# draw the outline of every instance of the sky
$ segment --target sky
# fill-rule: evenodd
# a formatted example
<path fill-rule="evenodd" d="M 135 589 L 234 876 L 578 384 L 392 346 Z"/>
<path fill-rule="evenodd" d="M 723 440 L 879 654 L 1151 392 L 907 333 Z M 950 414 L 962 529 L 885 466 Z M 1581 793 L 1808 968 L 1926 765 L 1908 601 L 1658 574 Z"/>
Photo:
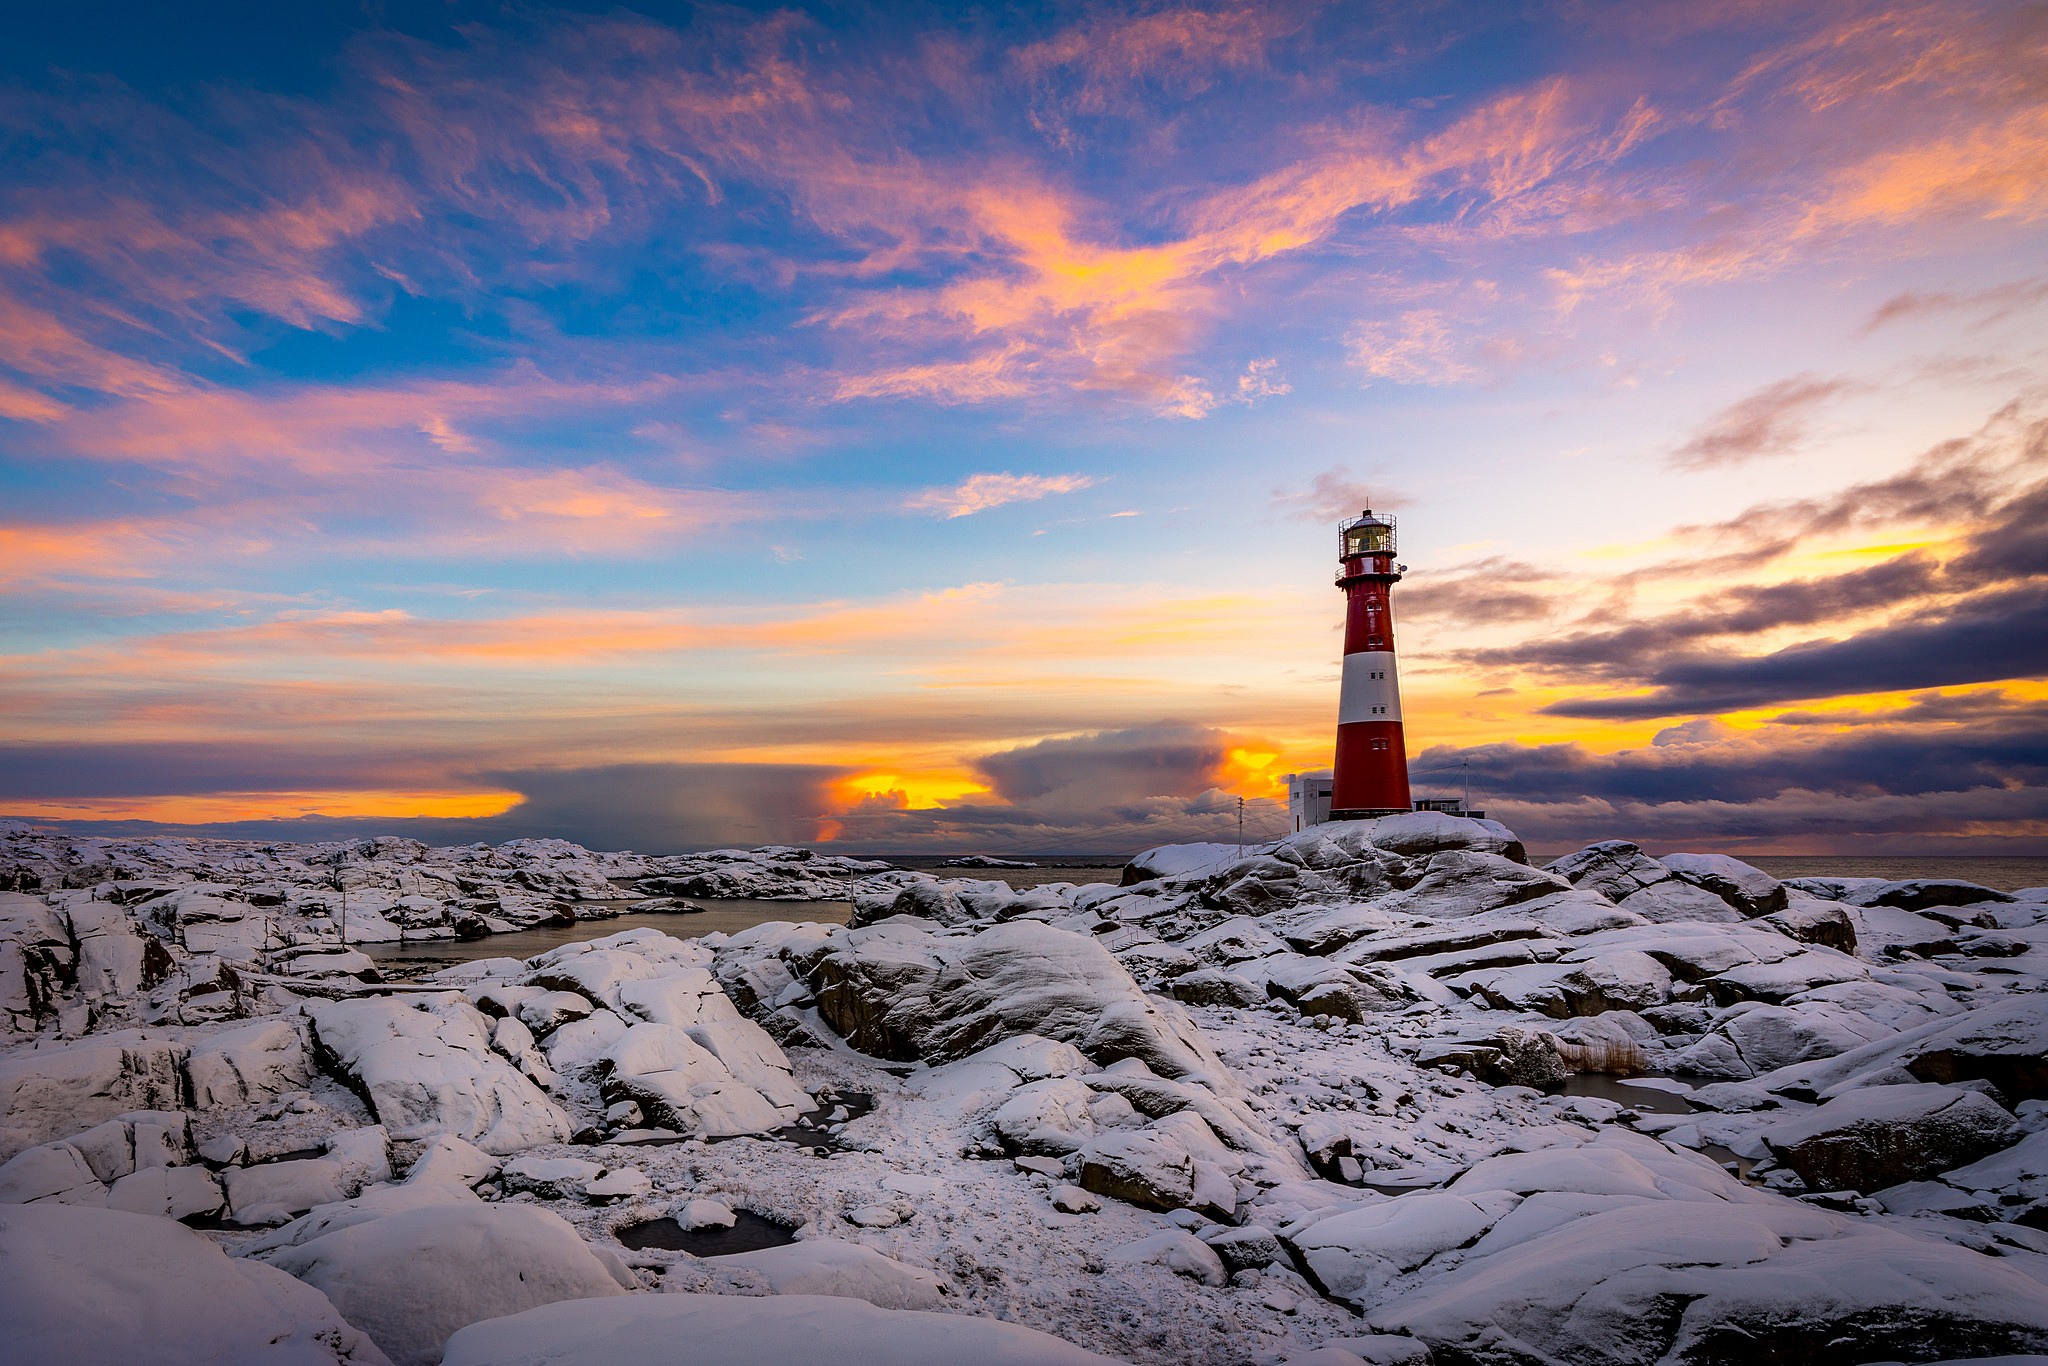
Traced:
<path fill-rule="evenodd" d="M 1419 795 L 1469 794 L 1542 850 L 1609 838 L 1732 853 L 2048 854 L 2048 6 L 2014 2 L 967 5 L 70 4 L 0 16 L 0 815 L 76 832 L 312 837 L 394 831 L 444 844 L 542 834 L 653 852 L 776 841 L 885 852 L 1125 852 L 1182 839 L 1284 830 L 1282 775 L 1330 764 L 1341 640 L 1334 525 L 1366 507 L 1397 514 L 1407 578 L 1395 591 L 1408 748 Z"/>

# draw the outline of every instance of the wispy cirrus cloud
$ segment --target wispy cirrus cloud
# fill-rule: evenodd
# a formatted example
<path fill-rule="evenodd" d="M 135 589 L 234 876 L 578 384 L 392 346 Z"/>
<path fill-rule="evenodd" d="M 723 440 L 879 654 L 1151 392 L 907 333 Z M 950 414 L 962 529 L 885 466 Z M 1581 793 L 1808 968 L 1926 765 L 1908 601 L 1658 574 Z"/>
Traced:
<path fill-rule="evenodd" d="M 948 519 L 956 519 L 1014 503 L 1035 501 L 1051 496 L 1073 492 L 1094 486 L 1100 482 L 1097 477 L 1077 474 L 1046 476 L 1003 473 L 975 474 L 951 488 L 927 490 L 908 499 L 904 505 L 907 509 L 942 513 Z"/>
<path fill-rule="evenodd" d="M 1797 448 L 1807 436 L 1816 414 L 1830 402 L 1862 387 L 1856 382 L 1845 378 L 1802 375 L 1768 385 L 1718 412 L 1700 431 L 1672 451 L 1669 462 L 1678 469 L 1699 470 L 1738 464 L 1764 456 L 1783 455 Z"/>

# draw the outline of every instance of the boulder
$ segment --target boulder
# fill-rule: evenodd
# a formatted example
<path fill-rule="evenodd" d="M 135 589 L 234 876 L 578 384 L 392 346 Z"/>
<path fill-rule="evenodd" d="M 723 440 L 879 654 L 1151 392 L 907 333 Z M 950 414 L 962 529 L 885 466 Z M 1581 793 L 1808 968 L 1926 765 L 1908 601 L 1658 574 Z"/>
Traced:
<path fill-rule="evenodd" d="M 0 1204 L 29 1204 L 43 1201 L 104 1207 L 108 1190 L 73 1144 L 59 1141 L 27 1148 L 0 1166 Z"/>
<path fill-rule="evenodd" d="M 1778 1198 L 1651 1200 L 1642 1197 L 1531 1196 L 1448 1271 L 1393 1291 L 1366 1312 L 1371 1327 L 1408 1333 L 1427 1344 L 1433 1361 L 1511 1366 L 1550 1361 L 1629 1366 L 1684 1362 L 1696 1366 L 1773 1362 L 1842 1366 L 1891 1358 L 1919 1361 L 2037 1351 L 2048 1345 L 2048 1304 L 2037 1281 L 2001 1260 Z"/>
<path fill-rule="evenodd" d="M 259 1104 L 278 1095 L 303 1092 L 310 1086 L 312 1070 L 303 1020 L 293 1017 L 274 1017 L 255 1021 L 193 1041 L 185 1066 L 194 1109 L 237 1108 Z"/>
<path fill-rule="evenodd" d="M 367 1186 L 391 1179 L 386 1133 L 380 1126 L 367 1129 L 339 1131 L 328 1138 L 326 1155 L 318 1158 L 285 1160 L 227 1169 L 222 1178 L 232 1222 L 247 1227 L 281 1224 L 315 1207 L 352 1198 Z"/>
<path fill-rule="evenodd" d="M 1783 1119 L 1762 1130 L 1761 1136 L 1774 1155 L 1815 1191 L 1852 1190 L 1866 1192 L 1935 1175 L 1969 1164 L 2014 1142 L 2021 1134 L 2013 1116 L 1981 1093 L 1932 1083 L 1864 1087 L 1829 1100 L 1813 1110 Z"/>
<path fill-rule="evenodd" d="M 1056 1077 L 1029 1083 L 1014 1090 L 990 1117 L 989 1123 L 1009 1153 L 1062 1156 L 1075 1151 L 1094 1134 L 1097 1126 L 1091 1107 L 1098 1093 L 1073 1077 Z"/>
<path fill-rule="evenodd" d="M 606 1102 L 634 1101 L 651 1122 L 692 1136 L 718 1137 L 765 1132 L 793 1121 L 810 1100 L 791 1081 L 785 1091 L 801 1098 L 778 1104 L 734 1075 L 719 1057 L 701 1045 L 691 1032 L 672 1025 L 650 1023 L 633 1025 L 607 1049 L 599 1065 Z"/>
<path fill-rule="evenodd" d="M 967 937 L 933 935 L 902 922 L 830 933 L 809 971 L 823 1017 L 861 1050 L 887 1058 L 939 1063 L 961 1058 L 1006 1038 L 1029 1033 L 1071 1043 L 1101 1063 L 1134 1057 L 1167 1077 L 1201 1074 L 1221 1085 L 1227 1072 L 1178 1006 L 1145 995 L 1111 954 L 1091 938 L 1031 921 L 1013 921 Z"/>
<path fill-rule="evenodd" d="M 1210 1287 L 1221 1287 L 1227 1283 L 1228 1273 L 1218 1252 L 1191 1233 L 1180 1229 L 1168 1229 L 1113 1248 L 1106 1255 L 1106 1260 L 1127 1265 L 1148 1264 L 1161 1266 L 1175 1274 Z"/>
<path fill-rule="evenodd" d="M 56 1012 L 58 998 L 76 983 L 76 957 L 66 925 L 42 898 L 11 890 L 0 892 L 0 1031 L 31 1032 Z"/>
<path fill-rule="evenodd" d="M 225 1205 L 225 1194 L 220 1179 L 203 1166 L 145 1167 L 118 1179 L 107 1189 L 106 1208 L 175 1219 L 184 1219 L 216 1215 Z"/>
<path fill-rule="evenodd" d="M 1725 855 L 1711 854 L 1674 853 L 1657 860 L 1680 879 L 1714 894 L 1745 917 L 1752 918 L 1785 910 L 1788 904 L 1788 891 L 1776 878 L 1751 865 Z"/>
<path fill-rule="evenodd" d="M 159 1034 L 140 1030 L 122 1030 L 95 1035 L 77 1042 L 40 1045 L 0 1058 L 0 1157 L 10 1156 L 26 1147 L 75 1134 L 130 1110 L 182 1110 L 185 1100 L 184 1045 Z"/>
<path fill-rule="evenodd" d="M 2048 994 L 2032 993 L 1974 1010 L 1953 1024 L 1919 1041 L 1904 1058 L 1904 1066 L 1915 1077 L 1934 1082 L 1988 1081 L 2011 1101 L 2048 1098 Z"/>
<path fill-rule="evenodd" d="M 1858 950 L 1858 937 L 1855 923 L 1848 912 L 1838 905 L 1802 897 L 1782 910 L 1762 917 L 1762 923 L 1796 941 L 1814 944 L 1851 954 Z"/>
<path fill-rule="evenodd" d="M 1547 871 L 1565 877 L 1576 887 L 1594 892 L 1652 922 L 1694 921 L 1727 922 L 1743 919 L 1744 913 L 1712 891 L 1684 878 L 1631 842 L 1617 840 L 1597 843 L 1548 865 Z"/>
<path fill-rule="evenodd" d="M 449 1336 L 465 1326 L 563 1300 L 621 1295 L 622 1286 L 567 1222 L 549 1211 L 528 1205 L 455 1203 L 400 1210 L 262 1254 L 267 1262 L 322 1292 L 349 1322 L 360 1328 L 399 1366 L 427 1366 L 440 1360 Z"/>
<path fill-rule="evenodd" d="M 1480 1191 L 1471 1196 L 1437 1190 L 1384 1199 L 1316 1220 L 1287 1239 L 1321 1289 L 1328 1295 L 1360 1306 L 1375 1301 L 1382 1292 L 1438 1255 L 1474 1242 L 1521 1201 L 1518 1195 L 1501 1191 Z"/>
<path fill-rule="evenodd" d="M 491 1021 L 466 1001 L 442 1000 L 425 1009 L 388 998 L 359 998 L 309 1006 L 307 1010 L 321 1055 L 365 1100 L 396 1141 L 428 1140 L 447 1134 L 470 1141 L 489 1154 L 506 1155 L 542 1143 L 567 1141 L 572 1128 L 567 1115 L 528 1079 L 491 1049 Z"/>
<path fill-rule="evenodd" d="M 5 1356 L 21 1362 L 148 1362 L 155 1366 L 214 1366 L 218 1363 L 275 1363 L 279 1366 L 385 1366 L 389 1359 L 318 1290 L 258 1262 L 231 1259 L 210 1241 L 170 1220 L 117 1211 L 39 1204 L 0 1207 L 0 1322 L 5 1324 Z"/>

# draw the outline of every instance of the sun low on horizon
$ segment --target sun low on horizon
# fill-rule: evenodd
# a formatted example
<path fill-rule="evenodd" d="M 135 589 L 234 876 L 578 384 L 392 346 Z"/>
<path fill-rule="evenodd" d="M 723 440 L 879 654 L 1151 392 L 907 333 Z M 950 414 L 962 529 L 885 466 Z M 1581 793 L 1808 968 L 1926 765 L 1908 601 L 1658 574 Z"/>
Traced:
<path fill-rule="evenodd" d="M 85 2 L 0 19 L 0 817 L 71 831 L 305 838 L 398 833 L 445 845 L 540 834 L 651 852 L 784 842 L 884 853 L 1111 853 L 1284 829 L 1285 776 L 1330 768 L 1344 627 L 1335 529 L 1366 508 L 1397 516 L 1404 576 L 1392 593 L 1416 794 L 1464 793 L 1545 851 L 1605 838 L 1730 853 L 2048 853 L 2048 11 L 2025 3 L 815 6 L 410 3 L 179 7 Z"/>

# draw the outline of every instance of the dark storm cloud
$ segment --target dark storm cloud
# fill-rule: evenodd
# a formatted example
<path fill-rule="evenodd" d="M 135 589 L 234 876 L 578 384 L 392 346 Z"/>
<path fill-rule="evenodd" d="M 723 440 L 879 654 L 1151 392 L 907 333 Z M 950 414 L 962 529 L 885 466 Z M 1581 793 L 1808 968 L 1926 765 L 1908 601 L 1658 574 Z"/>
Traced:
<path fill-rule="evenodd" d="M 1843 640 L 1803 643 L 1761 656 L 1688 655 L 1654 667 L 1643 680 L 1657 690 L 1647 696 L 1566 700 L 1541 709 L 1548 714 L 1592 719 L 1639 718 L 1744 709 L 1806 699 L 1963 685 L 2048 675 L 2048 584 L 2037 583 L 1971 597 L 1944 615 L 1878 627 Z"/>
<path fill-rule="evenodd" d="M 1219 773 L 1231 743 L 1225 733 L 1211 728 L 1170 723 L 1035 743 L 979 758 L 975 763 L 1001 797 L 1014 804 L 1037 804 L 1060 809 L 1108 807 L 1152 798 L 1193 796 L 1217 785 Z"/>
<path fill-rule="evenodd" d="M 153 743 L 98 743 L 0 746 L 0 801 L 30 799 L 127 798 L 234 792 L 386 787 L 417 781 L 442 782 L 444 770 L 368 752 L 335 753 L 286 747 L 159 742 Z"/>
<path fill-rule="evenodd" d="M 1768 724 L 1779 726 L 1849 726 L 1942 723 L 1973 720 L 2000 715 L 2022 716 L 2031 715 L 2044 730 L 2048 730 L 2048 703 L 2035 703 L 2016 698 L 2002 690 L 1962 694 L 1931 693 L 1919 695 L 1906 705 L 1896 709 L 1876 711 L 1790 712 L 1769 718 Z"/>
<path fill-rule="evenodd" d="M 1465 748 L 1435 747 L 1422 754 L 1413 765 L 1420 772 L 1469 771 L 1473 781 L 1492 792 L 1545 803 L 1586 797 L 1652 803 L 1703 801 L 1739 804 L 1772 797 L 1793 788 L 1842 793 L 1924 795 L 1987 787 L 2048 786 L 2048 706 L 2028 702 L 1950 725 L 1902 723 L 1857 728 L 1846 733 L 1801 734 L 1795 731 L 1733 732 L 1711 726 L 1684 729 L 1669 742 L 1604 755 L 1571 743 L 1533 746 L 1506 743 Z"/>
<path fill-rule="evenodd" d="M 1968 550 L 1947 566 L 1948 574 L 1958 581 L 1980 583 L 2007 581 L 2017 578 L 2048 575 L 2048 482 L 2041 483 L 2000 506 L 1990 524 L 1973 535 Z"/>
<path fill-rule="evenodd" d="M 1851 380 L 1801 375 L 1768 386 L 1722 410 L 1697 434 L 1674 451 L 1668 463 L 1677 468 L 1697 470 L 1735 464 L 1759 457 L 1790 452 L 1804 439 L 1816 411 L 1832 399 L 1861 387 Z"/>
<path fill-rule="evenodd" d="M 2028 401 L 2023 397 L 2003 406 L 1971 435 L 1937 443 L 1900 473 L 1848 487 L 1826 496 L 1759 504 L 1723 521 L 1677 527 L 1677 535 L 1701 542 L 1724 542 L 1746 547 L 1792 546 L 1802 538 L 1836 535 L 1868 527 L 1977 522 L 2014 487 L 2014 475 L 2048 468 L 2048 418 L 2031 417 Z"/>
<path fill-rule="evenodd" d="M 1640 678 L 1646 666 L 1690 642 L 1714 636 L 1759 633 L 1791 625 L 1804 625 L 1913 600 L 1938 588 L 1939 566 L 1928 556 L 1913 554 L 1839 576 L 1762 586 L 1743 586 L 1721 592 L 1711 604 L 1607 631 L 1585 632 L 1503 648 L 1462 652 L 1457 658 L 1480 667 L 1508 666 L 1587 677 Z"/>
<path fill-rule="evenodd" d="M 1725 848 L 1731 840 L 1769 841 L 1779 848 L 1814 848 L 1876 836 L 1909 836 L 1925 847 L 1956 841 L 2017 852 L 2041 847 L 2040 823 L 2048 817 L 2048 705 L 1991 694 L 1960 698 L 1928 697 L 1901 711 L 1843 732 L 1796 727 L 1740 732 L 1706 718 L 1664 731 L 1651 746 L 1602 755 L 1575 744 L 1435 747 L 1416 759 L 1417 774 L 1458 774 L 1494 815 L 1508 823 L 1532 846 L 1557 851 L 1609 836 Z"/>
<path fill-rule="evenodd" d="M 527 835 L 551 834 L 593 847 L 664 853 L 726 844 L 815 843 L 831 806 L 828 784 L 850 770 L 818 765 L 730 763 L 661 763 L 565 769 L 504 771 L 484 775 L 487 780 L 525 794 L 522 803 L 488 823 Z M 476 838 L 503 839 L 513 835 L 493 834 Z"/>
<path fill-rule="evenodd" d="M 326 817 L 174 825 L 143 821 L 33 822 L 82 833 L 194 835 L 273 840 L 315 840 L 396 834 L 442 845 L 532 837 L 562 837 L 595 849 L 671 853 L 717 846 L 818 842 L 831 805 L 828 785 L 850 771 L 818 765 L 656 763 L 579 768 L 501 771 L 466 776 L 523 794 L 521 802 L 498 816 L 472 818 Z M 88 795 L 108 795 L 97 783 L 85 785 Z"/>

